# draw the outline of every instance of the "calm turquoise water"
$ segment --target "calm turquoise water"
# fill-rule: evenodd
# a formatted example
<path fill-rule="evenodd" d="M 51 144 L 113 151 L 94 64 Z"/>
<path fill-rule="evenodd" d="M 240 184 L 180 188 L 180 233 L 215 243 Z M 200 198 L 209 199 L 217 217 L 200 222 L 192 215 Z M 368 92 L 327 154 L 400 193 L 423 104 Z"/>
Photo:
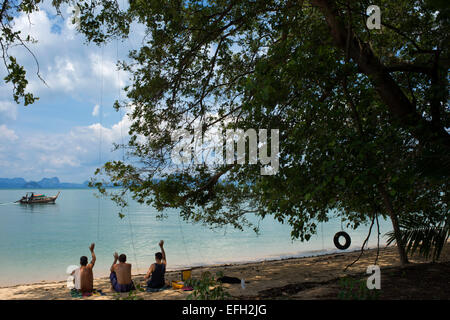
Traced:
<path fill-rule="evenodd" d="M 340 230 L 340 220 L 334 219 L 318 227 L 319 233 L 308 242 L 291 241 L 289 226 L 280 224 L 269 217 L 261 221 L 261 233 L 257 236 L 252 230 L 238 231 L 230 228 L 213 231 L 202 225 L 186 223 L 179 218 L 177 211 L 168 211 L 168 219 L 160 220 L 155 218 L 156 210 L 131 202 L 129 210 L 129 218 L 120 219 L 117 214 L 118 208 L 109 200 L 96 198 L 93 190 L 62 190 L 56 204 L 32 205 L 14 204 L 10 202 L 20 199 L 28 190 L 0 190 L 0 286 L 38 282 L 44 280 L 63 280 L 67 278 L 66 269 L 69 265 L 78 264 L 80 255 L 89 255 L 88 245 L 92 242 L 96 243 L 97 262 L 94 271 L 96 277 L 107 275 L 114 251 L 127 254 L 129 262 L 133 263 L 133 273 L 144 273 L 152 262 L 160 239 L 164 239 L 169 269 L 178 269 L 191 266 L 236 262 L 242 262 L 329 253 L 337 251 L 333 244 L 333 235 Z M 368 226 L 364 226 L 355 231 L 347 230 L 352 238 L 352 246 L 347 250 L 354 250 L 359 248 L 367 234 Z M 382 221 L 381 230 L 382 234 L 392 229 L 389 222 Z M 48 195 L 54 195 L 58 190 L 33 190 Z M 376 237 L 374 232 L 368 247 L 376 246 Z"/>

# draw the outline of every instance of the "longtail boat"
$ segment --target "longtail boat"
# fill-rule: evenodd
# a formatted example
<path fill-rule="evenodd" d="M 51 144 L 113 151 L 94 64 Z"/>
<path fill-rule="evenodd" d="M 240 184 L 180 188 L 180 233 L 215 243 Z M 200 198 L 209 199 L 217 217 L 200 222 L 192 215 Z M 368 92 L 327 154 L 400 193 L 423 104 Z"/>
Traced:
<path fill-rule="evenodd" d="M 56 196 L 47 196 L 43 194 L 34 194 L 34 192 L 27 192 L 25 196 L 23 196 L 21 200 L 15 201 L 24 204 L 32 204 L 51 203 L 55 203 L 55 202 L 58 197 L 60 193 L 59 191 Z"/>

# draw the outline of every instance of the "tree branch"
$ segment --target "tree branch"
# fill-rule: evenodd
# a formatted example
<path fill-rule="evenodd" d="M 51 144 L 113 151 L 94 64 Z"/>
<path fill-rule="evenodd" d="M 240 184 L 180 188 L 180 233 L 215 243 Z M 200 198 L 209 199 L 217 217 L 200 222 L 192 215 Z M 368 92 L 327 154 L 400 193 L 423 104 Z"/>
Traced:
<path fill-rule="evenodd" d="M 425 119 L 417 113 L 414 106 L 396 82 L 391 76 L 386 68 L 376 56 L 369 45 L 356 37 L 352 31 L 347 29 L 338 19 L 339 13 L 334 1 L 328 0 L 313 0 L 312 4 L 319 8 L 325 17 L 326 21 L 330 28 L 330 32 L 337 47 L 346 52 L 348 33 L 351 32 L 351 40 L 348 47 L 349 56 L 370 79 L 381 98 L 388 108 L 395 119 L 418 140 L 422 143 L 428 144 L 429 143 L 441 146 L 450 151 L 450 134 L 442 127 L 438 128 Z"/>
<path fill-rule="evenodd" d="M 408 63 L 400 63 L 396 64 L 393 64 L 385 67 L 386 71 L 391 72 L 408 72 L 421 73 L 429 75 L 432 73 L 432 68 L 428 66 L 423 65 L 419 65 Z"/>

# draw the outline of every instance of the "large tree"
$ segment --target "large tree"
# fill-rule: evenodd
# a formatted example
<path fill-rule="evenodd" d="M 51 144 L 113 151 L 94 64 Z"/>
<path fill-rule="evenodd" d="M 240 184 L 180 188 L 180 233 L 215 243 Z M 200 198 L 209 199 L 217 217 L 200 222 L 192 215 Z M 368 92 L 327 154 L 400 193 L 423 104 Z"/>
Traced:
<path fill-rule="evenodd" d="M 131 62 L 122 64 L 123 69 L 130 73 L 132 82 L 127 89 L 127 101 L 117 101 L 116 108 L 132 105 L 131 141 L 125 147 L 132 162 L 107 162 L 102 170 L 111 180 L 123 186 L 140 202 L 151 204 L 161 211 L 168 207 L 179 208 L 184 218 L 213 225 L 231 224 L 238 228 L 251 224 L 245 217 L 250 211 L 260 216 L 273 215 L 280 221 L 291 224 L 293 237 L 308 239 L 315 231 L 317 222 L 326 221 L 334 208 L 354 227 L 366 221 L 374 221 L 379 215 L 391 218 L 402 264 L 408 262 L 397 219 L 410 215 L 430 215 L 445 218 L 448 213 L 448 187 L 450 146 L 448 96 L 448 11 L 443 1 L 380 1 L 382 30 L 369 30 L 366 25 L 369 1 L 152 1 L 136 0 L 121 8 L 116 1 L 99 0 L 88 2 L 80 1 L 81 12 L 80 29 L 90 41 L 101 43 L 117 37 L 128 37 L 132 21 L 143 25 L 147 33 L 140 47 L 130 51 Z M 261 165 L 212 164 L 176 166 L 169 155 L 178 142 L 172 140 L 172 133 L 178 129 L 192 130 L 199 122 L 204 131 L 213 126 L 231 129 L 280 129 L 280 155 L 279 172 L 275 175 L 261 175 Z M 120 205 L 126 205 L 120 192 L 112 196 Z"/>

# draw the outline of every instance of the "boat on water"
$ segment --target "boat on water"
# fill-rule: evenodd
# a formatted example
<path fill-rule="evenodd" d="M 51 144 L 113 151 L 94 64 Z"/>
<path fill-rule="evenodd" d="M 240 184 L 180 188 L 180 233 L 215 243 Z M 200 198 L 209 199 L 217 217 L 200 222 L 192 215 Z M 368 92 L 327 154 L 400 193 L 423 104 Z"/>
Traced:
<path fill-rule="evenodd" d="M 24 204 L 32 204 L 51 203 L 55 203 L 55 202 L 58 197 L 60 193 L 59 191 L 56 196 L 47 196 L 43 194 L 34 194 L 34 192 L 27 192 L 25 196 L 23 196 L 21 200 L 15 201 Z"/>

